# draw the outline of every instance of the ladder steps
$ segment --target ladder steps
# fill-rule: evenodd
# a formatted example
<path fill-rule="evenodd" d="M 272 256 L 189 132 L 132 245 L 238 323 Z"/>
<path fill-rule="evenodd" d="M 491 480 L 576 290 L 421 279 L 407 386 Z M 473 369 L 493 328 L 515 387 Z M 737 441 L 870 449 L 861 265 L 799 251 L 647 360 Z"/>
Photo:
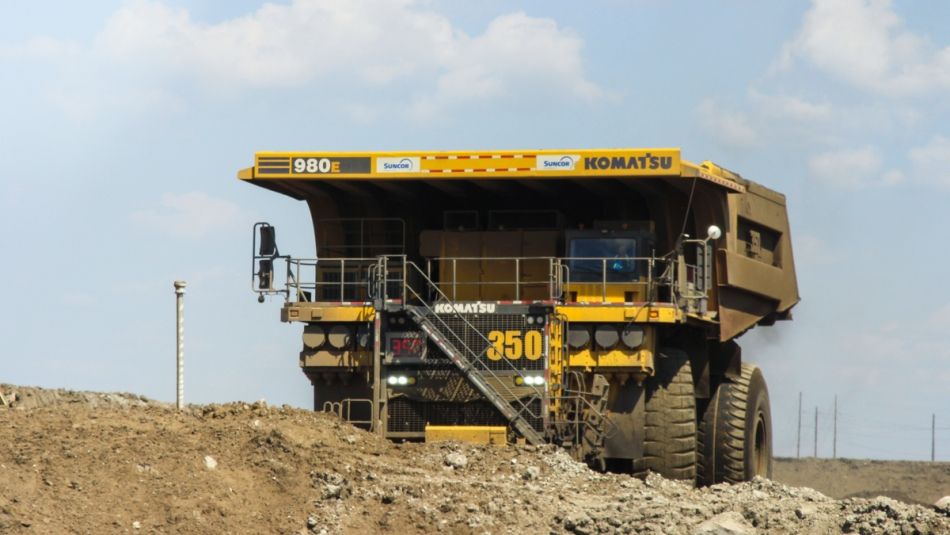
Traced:
<path fill-rule="evenodd" d="M 423 330 L 446 354 L 477 390 L 485 396 L 528 442 L 534 445 L 544 444 L 545 440 L 511 403 L 506 400 L 496 389 L 481 377 L 480 370 L 475 368 L 479 365 L 484 366 L 470 348 L 465 348 L 473 355 L 468 356 L 451 341 L 451 336 L 440 328 L 420 307 L 407 304 L 406 308 L 410 315 Z"/>

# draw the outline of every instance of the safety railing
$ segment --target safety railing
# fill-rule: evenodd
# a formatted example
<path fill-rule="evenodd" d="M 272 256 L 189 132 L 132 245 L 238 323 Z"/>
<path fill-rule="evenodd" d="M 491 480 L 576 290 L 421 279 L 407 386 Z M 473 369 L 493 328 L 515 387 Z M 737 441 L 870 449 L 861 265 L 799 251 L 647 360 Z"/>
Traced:
<path fill-rule="evenodd" d="M 287 289 L 288 301 L 365 301 L 370 298 L 367 292 L 370 267 L 376 264 L 376 258 L 343 258 L 297 259 L 292 258 L 287 260 Z"/>
<path fill-rule="evenodd" d="M 602 301 L 606 302 L 611 294 L 611 287 L 627 287 L 633 284 L 641 284 L 645 288 L 643 301 L 650 302 L 666 300 L 658 290 L 662 288 L 671 289 L 676 280 L 676 264 L 675 259 L 668 257 L 569 257 L 557 259 L 557 271 L 562 274 L 564 287 L 579 284 L 591 285 L 598 290 Z M 666 292 L 667 297 L 673 292 Z"/>
<path fill-rule="evenodd" d="M 406 255 L 390 255 L 391 262 L 380 263 L 378 258 L 337 258 L 301 259 L 282 257 L 275 260 L 285 260 L 287 267 L 286 287 L 272 292 L 285 294 L 289 302 L 329 302 L 370 301 L 385 293 L 388 299 L 406 300 L 405 281 L 412 278 L 431 282 L 420 297 L 429 300 L 444 295 L 445 299 L 456 301 L 547 300 L 554 301 L 571 301 L 569 293 L 583 286 L 589 300 L 607 302 L 620 291 L 635 290 L 637 301 L 674 305 L 695 310 L 704 308 L 711 281 L 710 265 L 702 262 L 709 255 L 697 255 L 700 260 L 697 264 L 687 264 L 682 256 L 642 257 L 442 257 L 425 259 L 424 268 L 413 262 L 394 261 Z M 387 272 L 384 277 L 375 271 L 384 265 Z M 405 269 L 411 265 L 418 269 L 408 274 Z M 386 287 L 385 292 L 376 287 L 381 281 Z"/>
<path fill-rule="evenodd" d="M 328 401 L 323 404 L 322 411 L 327 413 L 331 413 L 337 415 L 342 420 L 357 426 L 364 426 L 368 429 L 372 427 L 373 421 L 371 417 L 368 419 L 353 419 L 353 405 L 355 404 L 367 406 L 365 412 L 372 416 L 374 408 L 373 401 L 365 398 L 345 398 L 338 402 L 334 402 Z"/>
<path fill-rule="evenodd" d="M 561 294 L 561 279 L 557 270 L 557 259 L 553 257 L 437 257 L 427 259 L 425 273 L 427 278 L 435 282 L 445 294 L 453 300 L 463 299 L 474 297 L 487 299 L 497 296 L 499 300 L 504 299 L 522 300 L 526 298 L 548 300 L 558 298 Z"/>

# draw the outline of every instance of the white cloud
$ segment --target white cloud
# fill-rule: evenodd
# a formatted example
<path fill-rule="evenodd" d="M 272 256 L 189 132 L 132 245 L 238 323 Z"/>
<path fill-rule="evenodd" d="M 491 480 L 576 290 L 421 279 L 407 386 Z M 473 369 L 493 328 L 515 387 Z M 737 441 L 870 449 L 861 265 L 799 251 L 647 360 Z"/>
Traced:
<path fill-rule="evenodd" d="M 833 109 L 830 104 L 811 102 L 800 97 L 784 94 L 771 95 L 762 93 L 756 90 L 752 90 L 749 95 L 753 103 L 761 110 L 763 114 L 771 117 L 782 118 L 805 122 L 824 121 L 831 118 Z"/>
<path fill-rule="evenodd" d="M 451 58 L 445 73 L 438 77 L 436 92 L 418 103 L 422 109 L 446 103 L 509 95 L 517 89 L 544 88 L 543 92 L 559 91 L 586 100 L 596 99 L 603 94 L 599 87 L 582 77 L 583 65 L 580 52 L 584 42 L 572 32 L 559 29 L 554 20 L 533 18 L 521 12 L 496 17 L 483 34 L 472 39 L 462 37 L 454 49 L 457 53 Z"/>
<path fill-rule="evenodd" d="M 745 113 L 726 108 L 714 99 L 705 99 L 700 105 L 698 110 L 703 127 L 718 141 L 732 147 L 750 147 L 759 144 L 760 138 L 750 119 Z"/>
<path fill-rule="evenodd" d="M 893 10 L 891 0 L 814 0 L 811 8 L 806 14 L 798 35 L 786 45 L 778 65 L 779 69 L 787 68 L 797 59 L 803 59 L 821 70 L 866 90 L 893 96 L 933 93 L 950 89 L 950 46 L 937 47 L 925 36 L 918 35 L 906 29 L 902 20 Z"/>
<path fill-rule="evenodd" d="M 196 191 L 182 194 L 163 194 L 158 207 L 139 210 L 132 213 L 130 217 L 132 221 L 156 231 L 179 237 L 201 238 L 221 230 L 245 224 L 245 216 L 239 206 L 227 200 L 216 198 L 202 192 Z"/>
<path fill-rule="evenodd" d="M 950 138 L 937 135 L 925 146 L 914 148 L 909 151 L 909 158 L 913 166 L 915 178 L 922 182 L 934 184 L 944 188 L 950 188 Z"/>
<path fill-rule="evenodd" d="M 585 77 L 581 52 L 584 43 L 575 33 L 546 18 L 535 18 L 519 12 L 500 16 L 491 21 L 483 33 L 470 37 L 445 17 L 411 0 L 294 0 L 285 5 L 267 4 L 248 14 L 210 25 L 194 20 L 188 10 L 152 0 L 136 0 L 116 10 L 89 47 L 81 47 L 85 63 L 104 72 L 95 77 L 105 86 L 132 85 L 156 93 L 180 80 L 191 81 L 213 93 L 271 88 L 332 87 L 345 96 L 354 89 L 371 91 L 380 87 L 402 103 L 432 110 L 455 103 L 515 97 L 534 100 L 540 95 L 589 100 L 598 98 L 604 92 Z M 92 90 L 58 100 L 68 109 L 85 109 L 76 99 L 88 99 L 100 92 Z M 357 102 L 344 103 L 366 120 L 377 112 Z M 55 48 L 49 43 L 39 48 Z"/>
<path fill-rule="evenodd" d="M 760 146 L 770 142 L 797 142 L 802 139 L 814 140 L 828 138 L 825 126 L 834 116 L 834 111 L 829 103 L 810 101 L 804 98 L 782 93 L 770 94 L 750 88 L 743 111 L 726 105 L 714 98 L 707 98 L 700 103 L 698 110 L 701 125 L 716 142 L 732 147 L 745 148 Z"/>
<path fill-rule="evenodd" d="M 898 170 L 893 170 L 882 171 L 882 160 L 878 150 L 868 146 L 866 147 L 825 152 L 812 157 L 809 161 L 809 168 L 816 178 L 837 187 L 855 190 L 868 187 L 893 185 L 902 181 L 905 176 Z"/>
<path fill-rule="evenodd" d="M 310 0 L 296 0 L 287 5 L 266 4 L 253 13 L 211 25 L 200 24 L 192 19 L 187 9 L 170 7 L 159 1 L 140 0 L 121 8 L 112 16 L 96 39 L 95 46 L 100 53 L 127 66 L 139 69 L 168 69 L 216 85 L 267 87 L 302 86 L 319 79 L 325 80 L 355 72 L 364 81 L 382 83 L 416 74 L 429 63 L 436 64 L 450 60 L 458 36 L 448 20 L 434 13 L 418 10 L 409 2 Z"/>

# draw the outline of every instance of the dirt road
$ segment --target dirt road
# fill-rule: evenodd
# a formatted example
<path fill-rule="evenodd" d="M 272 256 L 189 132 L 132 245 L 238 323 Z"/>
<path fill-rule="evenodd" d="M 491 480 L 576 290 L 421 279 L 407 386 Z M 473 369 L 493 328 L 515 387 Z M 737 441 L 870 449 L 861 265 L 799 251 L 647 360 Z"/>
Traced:
<path fill-rule="evenodd" d="M 950 513 L 885 498 L 834 500 L 815 491 L 763 480 L 741 485 L 701 489 L 651 476 L 645 482 L 622 475 L 594 473 L 555 449 L 477 447 L 460 444 L 393 444 L 327 416 L 297 409 L 269 407 L 264 403 L 190 407 L 184 412 L 131 395 L 36 390 L 0 385 L 0 391 L 20 390 L 20 400 L 11 408 L 0 408 L 0 533 L 316 533 L 638 533 L 691 534 L 714 533 L 950 533 Z"/>

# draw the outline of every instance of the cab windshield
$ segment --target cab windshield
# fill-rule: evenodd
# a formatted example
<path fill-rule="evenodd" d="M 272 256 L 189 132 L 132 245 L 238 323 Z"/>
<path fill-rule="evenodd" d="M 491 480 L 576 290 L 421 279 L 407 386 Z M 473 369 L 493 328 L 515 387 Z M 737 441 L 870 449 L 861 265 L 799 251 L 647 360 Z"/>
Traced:
<path fill-rule="evenodd" d="M 578 238 L 570 241 L 569 252 L 569 265 L 571 281 L 580 282 L 599 282 L 605 279 L 609 282 L 623 282 L 637 280 L 637 269 L 635 257 L 637 253 L 637 240 L 632 238 Z"/>

